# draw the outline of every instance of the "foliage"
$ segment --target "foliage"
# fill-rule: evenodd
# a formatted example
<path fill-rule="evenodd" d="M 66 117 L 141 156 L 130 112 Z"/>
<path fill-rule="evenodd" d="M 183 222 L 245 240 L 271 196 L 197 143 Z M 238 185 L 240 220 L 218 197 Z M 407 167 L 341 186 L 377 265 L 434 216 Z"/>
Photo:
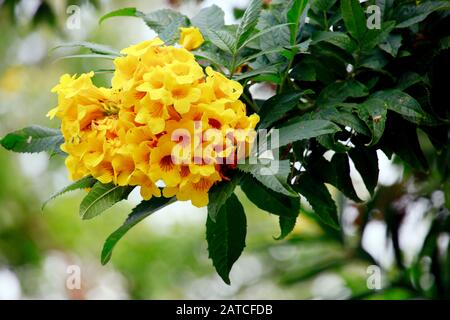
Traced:
<path fill-rule="evenodd" d="M 368 201 L 358 205 L 362 214 L 361 235 L 374 210 L 381 211 L 396 251 L 397 264 L 403 272 L 397 283 L 413 288 L 421 275 L 420 260 L 407 271 L 396 243 L 401 217 L 393 203 L 401 197 L 401 192 L 386 197 L 386 190 L 377 186 L 379 172 L 377 149 L 391 158 L 395 155 L 409 167 L 411 177 L 434 177 L 416 196 L 430 197 L 434 190 L 442 190 L 445 196 L 445 202 L 431 213 L 433 223 L 421 252 L 421 257 L 432 257 L 432 270 L 448 270 L 449 248 L 443 262 L 437 258 L 439 235 L 447 231 L 450 205 L 449 162 L 450 153 L 448 96 L 445 85 L 449 82 L 449 46 L 450 4 L 445 1 L 368 1 L 362 4 L 357 0 L 275 1 L 266 5 L 260 0 L 251 0 L 238 25 L 225 25 L 222 10 L 216 6 L 204 8 L 192 19 L 168 9 L 146 14 L 131 7 L 106 14 L 101 20 L 118 16 L 130 16 L 140 18 L 168 44 L 178 41 L 178 27 L 194 26 L 199 28 L 206 41 L 194 54 L 204 67 L 211 66 L 244 85 L 244 93 L 241 98 L 250 112 L 257 112 L 261 118 L 259 128 L 269 129 L 269 137 L 277 128 L 280 143 L 273 151 L 280 155 L 279 170 L 267 173 L 273 166 L 261 158 L 255 163 L 240 164 L 234 178 L 211 188 L 206 226 L 209 254 L 217 271 L 224 281 L 229 283 L 229 272 L 245 246 L 246 224 L 245 212 L 233 192 L 238 184 L 249 200 L 258 207 L 279 217 L 281 233 L 279 239 L 286 237 L 295 226 L 296 218 L 300 211 L 300 200 L 305 198 L 314 211 L 312 215 L 335 242 L 342 243 L 343 239 L 336 230 L 342 226 L 338 210 L 329 187 L 333 186 L 354 203 L 361 202 L 350 179 L 350 162 L 354 164 L 372 198 Z M 27 152 L 54 150 L 57 143 L 52 136 L 30 127 L 8 135 L 0 141 L 3 147 L 14 151 Z M 130 228 L 165 204 L 155 198 L 137 206 L 122 227 L 108 239 L 102 254 L 102 262 L 107 262 L 116 243 Z M 101 199 L 107 191 L 117 187 L 95 185 L 82 204 L 82 209 L 100 204 L 90 217 L 95 216 L 127 196 L 131 190 L 114 191 L 106 203 Z M 254 99 L 248 89 L 257 82 L 276 87 L 275 96 L 265 101 Z M 449 278 L 438 278 L 434 288 L 425 293 L 430 296 L 449 296 Z M 381 14 L 380 28 L 369 28 L 367 6 L 377 4 Z M 108 56 L 115 52 L 92 44 L 80 43 L 95 54 Z M 418 137 L 426 137 L 433 145 L 428 162 Z M 367 257 L 359 243 L 356 249 L 362 256 Z M 323 157 L 331 151 L 333 157 Z M 383 196 L 392 201 L 380 201 Z"/>

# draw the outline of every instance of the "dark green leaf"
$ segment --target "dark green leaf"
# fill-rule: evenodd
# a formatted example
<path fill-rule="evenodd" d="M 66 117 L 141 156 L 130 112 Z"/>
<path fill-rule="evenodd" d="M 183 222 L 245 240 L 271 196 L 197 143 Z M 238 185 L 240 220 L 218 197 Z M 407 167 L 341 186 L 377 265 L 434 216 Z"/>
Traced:
<path fill-rule="evenodd" d="M 280 94 L 274 96 L 265 101 L 261 108 L 259 113 L 260 119 L 259 128 L 266 128 L 280 119 L 289 111 L 297 106 L 300 98 L 303 94 L 302 92 L 289 92 Z"/>
<path fill-rule="evenodd" d="M 76 190 L 81 189 L 91 188 L 96 182 L 97 180 L 91 176 L 87 176 L 83 178 L 82 178 L 59 191 L 55 194 L 51 196 L 48 200 L 43 203 L 42 208 L 43 210 L 47 203 L 51 201 L 57 197 L 62 195 L 68 192 Z"/>
<path fill-rule="evenodd" d="M 409 27 L 426 19 L 428 15 L 437 10 L 446 10 L 450 9 L 450 3 L 447 1 L 425 1 L 419 4 L 413 3 L 407 3 L 399 7 L 395 10 L 394 17 L 397 23 L 396 28 L 404 28 Z"/>
<path fill-rule="evenodd" d="M 379 173 L 377 152 L 375 148 L 363 148 L 362 146 L 357 148 L 352 148 L 348 153 L 354 164 L 356 169 L 360 174 L 368 191 L 373 196 L 375 188 L 377 186 Z"/>
<path fill-rule="evenodd" d="M 281 240 L 283 239 L 291 233 L 295 227 L 296 223 L 297 217 L 290 217 L 281 216 L 279 217 L 280 235 L 277 237 L 275 237 L 275 240 Z"/>
<path fill-rule="evenodd" d="M 227 200 L 233 193 L 236 186 L 238 184 L 241 177 L 240 173 L 236 173 L 231 179 L 230 181 L 223 181 L 215 185 L 209 190 L 209 194 L 208 213 L 210 217 L 213 221 L 216 221 L 216 218 L 221 208 Z"/>
<path fill-rule="evenodd" d="M 118 202 L 122 200 L 127 198 L 128 194 L 131 192 L 132 188 L 130 187 L 117 186 L 112 183 L 106 184 L 100 183 L 102 182 L 97 182 L 86 196 L 82 201 L 80 205 L 80 216 L 84 219 L 90 219 L 95 217 L 111 207 Z"/>
<path fill-rule="evenodd" d="M 255 204 L 259 208 L 270 213 L 281 216 L 294 218 L 298 215 L 300 208 L 300 202 L 298 197 L 290 197 L 274 191 L 266 187 L 250 175 L 246 174 L 242 179 L 240 184 L 242 191 L 246 194 L 247 198 Z"/>
<path fill-rule="evenodd" d="M 101 262 L 104 266 L 110 259 L 114 248 L 118 241 L 133 227 L 142 220 L 156 211 L 176 201 L 174 198 L 168 198 L 160 197 L 158 198 L 154 197 L 147 201 L 143 201 L 135 207 L 125 221 L 123 225 L 114 232 L 106 239 L 101 255 Z"/>
<path fill-rule="evenodd" d="M 215 223 L 208 215 L 206 225 L 206 237 L 208 245 L 209 256 L 212 260 L 217 272 L 226 284 L 230 284 L 229 274 L 234 263 L 240 256 L 245 246 L 245 242 L 247 225 L 245 213 L 243 208 L 237 197 L 233 194 L 228 199 L 226 203 L 222 206 Z"/>
<path fill-rule="evenodd" d="M 406 93 L 402 92 L 403 91 L 392 89 L 394 90 L 389 90 L 379 91 L 373 94 L 371 98 L 383 100 L 386 108 L 402 115 L 408 120 L 417 124 L 433 124 L 434 122 L 430 115 L 425 112 L 421 107 L 419 103 L 412 97 Z"/>
<path fill-rule="evenodd" d="M 323 182 L 304 171 L 299 177 L 294 187 L 298 192 L 304 196 L 315 212 L 323 223 L 336 229 L 339 229 L 339 222 L 335 203 Z"/>
<path fill-rule="evenodd" d="M 342 102 L 346 99 L 350 97 L 363 97 L 368 95 L 369 91 L 367 87 L 363 84 L 356 80 L 352 79 L 333 83 L 324 88 L 321 92 L 316 102 L 319 106 L 328 104 L 332 104 L 338 102 Z"/>
<path fill-rule="evenodd" d="M 330 161 L 328 161 L 323 158 L 315 161 L 311 166 L 317 174 L 321 179 L 321 180 L 334 186 L 338 189 L 347 197 L 352 200 L 356 202 L 360 202 L 361 201 L 357 195 L 354 188 L 350 175 L 350 169 L 349 162 L 347 154 L 343 153 L 335 153 Z"/>
<path fill-rule="evenodd" d="M 325 120 L 304 120 L 302 121 L 296 122 L 279 128 L 279 146 L 281 147 L 293 142 L 305 139 L 309 139 L 315 137 L 326 134 L 334 133 L 340 131 L 340 128 L 332 122 Z"/>
<path fill-rule="evenodd" d="M 358 107 L 358 114 L 361 119 L 367 124 L 372 133 L 372 137 L 371 141 L 368 145 L 374 145 L 379 141 L 383 134 L 385 126 L 387 113 L 387 107 L 384 101 L 378 98 L 371 97 Z"/>
<path fill-rule="evenodd" d="M 386 39 L 385 41 L 379 44 L 379 47 L 383 50 L 391 55 L 391 56 L 396 57 L 399 49 L 401 47 L 402 43 L 402 36 L 398 34 L 390 34 Z"/>
<path fill-rule="evenodd" d="M 60 145 L 65 141 L 59 129 L 53 129 L 35 125 L 34 125 L 8 134 L 0 140 L 0 145 L 8 150 L 21 153 L 34 153 L 46 151 L 60 153 Z"/>
<path fill-rule="evenodd" d="M 290 172 L 290 165 L 289 160 L 283 160 L 279 161 L 275 160 L 270 160 L 266 159 L 266 162 L 262 162 L 262 160 L 258 160 L 258 164 L 238 164 L 238 169 L 244 172 L 249 173 L 254 177 L 266 187 L 274 191 L 285 195 L 291 197 L 296 197 L 297 193 L 293 190 L 287 182 L 287 178 Z"/>
<path fill-rule="evenodd" d="M 359 0 L 341 0 L 341 7 L 343 19 L 348 32 L 359 42 L 364 41 L 364 36 L 367 30 L 366 22 L 366 18 L 363 10 L 360 4 Z"/>
<path fill-rule="evenodd" d="M 290 42 L 292 46 L 296 43 L 297 35 L 298 34 L 301 17 L 309 1 L 307 0 L 293 0 L 291 5 L 288 11 L 287 12 L 287 19 L 288 23 L 292 23 L 289 28 L 290 28 Z"/>

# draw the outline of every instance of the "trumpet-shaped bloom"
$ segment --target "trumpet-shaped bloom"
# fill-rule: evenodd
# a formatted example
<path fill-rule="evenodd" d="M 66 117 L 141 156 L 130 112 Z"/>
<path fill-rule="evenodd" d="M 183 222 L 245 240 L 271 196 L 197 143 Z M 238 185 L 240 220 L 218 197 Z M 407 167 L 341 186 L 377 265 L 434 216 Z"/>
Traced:
<path fill-rule="evenodd" d="M 193 205 L 201 207 L 208 203 L 208 191 L 216 183 L 227 178 L 224 167 L 230 159 L 234 163 L 238 153 L 237 141 L 244 146 L 246 156 L 252 142 L 250 138 L 259 119 L 256 113 L 247 117 L 245 104 L 239 100 L 242 90 L 242 85 L 207 67 L 205 72 L 188 50 L 197 48 L 204 41 L 197 28 L 182 28 L 180 43 L 185 47 L 164 46 L 162 41 L 157 38 L 134 45 L 121 51 L 123 55 L 114 60 L 115 69 L 110 88 L 97 87 L 93 82 L 94 72 L 77 76 L 63 75 L 52 91 L 58 94 L 58 106 L 48 112 L 48 117 L 61 119 L 61 130 L 65 140 L 60 149 L 68 154 L 65 163 L 71 179 L 78 179 L 90 175 L 102 183 L 113 183 L 120 186 L 139 186 L 142 197 L 147 200 L 154 196 L 175 197 L 180 200 L 191 200 Z M 162 190 L 156 185 L 157 181 L 164 184 Z"/>

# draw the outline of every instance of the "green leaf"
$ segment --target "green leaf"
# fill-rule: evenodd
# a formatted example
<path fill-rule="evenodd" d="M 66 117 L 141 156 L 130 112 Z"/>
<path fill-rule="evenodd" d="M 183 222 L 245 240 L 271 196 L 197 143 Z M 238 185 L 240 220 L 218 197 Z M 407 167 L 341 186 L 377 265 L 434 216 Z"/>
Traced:
<path fill-rule="evenodd" d="M 53 48 L 52 50 L 55 50 L 60 48 L 75 47 L 80 47 L 85 48 L 91 51 L 92 53 L 104 55 L 114 56 L 118 57 L 121 56 L 120 52 L 119 52 L 112 48 L 106 45 L 89 42 L 83 41 L 79 41 L 81 42 L 72 42 L 59 45 Z"/>
<path fill-rule="evenodd" d="M 396 28 L 404 28 L 409 27 L 426 19 L 428 15 L 435 11 L 440 10 L 446 10 L 450 9 L 450 3 L 447 1 L 423 1 L 421 4 L 409 3 L 399 6 L 395 11 L 394 17 L 397 23 Z"/>
<path fill-rule="evenodd" d="M 351 35 L 354 38 L 360 43 L 364 40 L 364 36 L 367 30 L 366 21 L 366 17 L 362 8 L 360 4 L 359 0 L 341 0 L 341 9 L 344 22 L 347 30 Z"/>
<path fill-rule="evenodd" d="M 404 121 L 398 121 L 386 131 L 386 136 L 383 142 L 397 155 L 405 162 L 415 169 L 422 172 L 427 172 L 429 168 L 427 160 L 421 148 L 417 133 L 417 126 L 412 123 Z"/>
<path fill-rule="evenodd" d="M 143 14 L 135 8 L 133 7 L 127 7 L 129 8 L 124 8 L 110 12 L 104 15 L 100 18 L 99 23 L 100 24 L 105 20 L 114 17 L 124 16 L 139 17 L 143 15 Z"/>
<path fill-rule="evenodd" d="M 125 221 L 123 225 L 110 235 L 105 241 L 101 255 L 101 262 L 104 266 L 110 260 L 113 250 L 115 246 L 122 237 L 133 227 L 145 218 L 160 209 L 176 201 L 175 198 L 154 197 L 147 201 L 143 201 L 135 207 Z"/>
<path fill-rule="evenodd" d="M 328 120 L 332 121 L 340 125 L 349 127 L 356 131 L 356 132 L 367 136 L 372 135 L 369 129 L 364 122 L 351 112 L 342 109 L 338 111 L 335 107 L 328 107 L 321 110 L 313 115 L 313 119 L 317 119 Z"/>
<path fill-rule="evenodd" d="M 372 96 L 358 107 L 358 115 L 368 126 L 372 133 L 372 137 L 371 142 L 367 145 L 374 145 L 379 141 L 383 134 L 385 126 L 387 113 L 387 107 L 384 101 L 381 99 Z"/>
<path fill-rule="evenodd" d="M 354 164 L 356 169 L 360 174 L 368 191 L 373 196 L 375 188 L 377 186 L 379 173 L 377 152 L 375 148 L 364 148 L 361 146 L 356 148 L 352 148 L 348 153 Z"/>
<path fill-rule="evenodd" d="M 266 159 L 268 161 L 264 163 L 259 159 L 257 164 L 238 164 L 238 169 L 244 172 L 249 173 L 266 187 L 274 191 L 290 197 L 297 197 L 297 193 L 293 190 L 287 182 L 288 175 L 290 174 L 290 165 L 289 160 L 283 160 L 279 161 Z"/>
<path fill-rule="evenodd" d="M 375 99 L 383 100 L 386 108 L 404 116 L 408 121 L 418 124 L 433 124 L 434 122 L 431 116 L 424 111 L 421 107 L 419 103 L 412 97 L 406 93 L 395 89 L 390 90 L 378 91 L 371 96 Z"/>
<path fill-rule="evenodd" d="M 179 28 L 187 26 L 189 19 L 185 16 L 178 12 L 170 9 L 161 9 L 144 15 L 142 18 L 147 25 L 158 34 L 161 39 L 167 44 L 173 44 L 179 37 Z"/>
<path fill-rule="evenodd" d="M 232 195 L 236 187 L 239 182 L 241 175 L 237 172 L 231 179 L 230 181 L 223 181 L 215 185 L 209 190 L 209 194 L 208 213 L 210 217 L 213 221 L 216 221 L 216 218 L 221 208 L 226 202 L 228 198 Z"/>
<path fill-rule="evenodd" d="M 224 25 L 224 13 L 222 9 L 216 5 L 201 9 L 198 14 L 194 16 L 191 20 L 191 24 L 199 28 L 202 34 L 205 38 L 209 39 L 209 32 L 212 30 L 221 30 Z"/>
<path fill-rule="evenodd" d="M 54 62 L 61 61 L 59 60 L 74 59 L 79 59 L 77 58 L 84 59 L 102 59 L 113 60 L 117 58 L 118 57 L 114 55 L 98 54 L 78 54 L 76 55 L 72 55 L 60 57 L 54 60 Z"/>
<path fill-rule="evenodd" d="M 233 55 L 235 54 L 235 47 L 236 39 L 235 39 L 233 34 L 228 30 L 224 29 L 218 30 L 212 30 L 214 29 L 210 30 L 208 34 L 209 38 L 213 45 L 230 54 Z"/>
<path fill-rule="evenodd" d="M 245 242 L 247 225 L 244 209 L 236 196 L 233 193 L 222 207 L 215 222 L 208 215 L 206 223 L 206 237 L 208 245 L 209 256 L 212 260 L 216 270 L 225 283 L 230 284 L 229 274 L 234 263 L 240 256 L 245 246 Z"/>
<path fill-rule="evenodd" d="M 279 146 L 281 147 L 293 142 L 301 140 L 313 138 L 321 135 L 333 133 L 340 131 L 340 128 L 332 122 L 325 120 L 301 120 L 301 121 L 290 124 L 279 128 Z"/>
<path fill-rule="evenodd" d="M 237 29 L 236 34 L 236 49 L 241 47 L 244 42 L 250 37 L 256 26 L 262 9 L 262 5 L 263 1 L 261 0 L 251 0 L 245 12 Z"/>
<path fill-rule="evenodd" d="M 34 153 L 46 151 L 58 153 L 62 153 L 59 146 L 65 141 L 59 129 L 53 129 L 35 125 L 12 132 L 8 134 L 0 140 L 0 145 L 8 150 L 21 153 Z"/>
<path fill-rule="evenodd" d="M 235 75 L 233 76 L 233 80 L 237 81 L 262 75 L 265 74 L 276 75 L 278 69 L 273 65 L 267 65 L 267 66 L 249 71 L 241 74 Z"/>
<path fill-rule="evenodd" d="M 270 27 L 260 31 L 253 35 L 244 42 L 238 49 L 243 48 L 250 43 L 267 34 L 272 32 L 277 31 L 277 29 L 292 25 L 289 23 L 285 23 L 287 24 L 280 24 L 273 26 Z"/>
<path fill-rule="evenodd" d="M 42 208 L 42 209 L 51 201 L 57 197 L 62 195 L 68 192 L 76 190 L 81 189 L 91 188 L 97 181 L 96 179 L 91 176 L 86 176 L 64 188 L 53 195 L 47 200 L 43 203 Z"/>
<path fill-rule="evenodd" d="M 346 33 L 334 31 L 315 31 L 312 35 L 312 45 L 319 43 L 323 41 L 328 42 L 340 48 L 349 52 L 353 52 L 356 48 L 355 49 L 356 44 Z"/>
<path fill-rule="evenodd" d="M 303 92 L 297 91 L 299 92 L 289 92 L 276 95 L 272 97 L 265 101 L 261 108 L 259 113 L 260 119 L 259 128 L 266 128 L 277 121 L 281 119 L 286 113 L 294 108 L 298 105 L 300 97 L 303 95 Z"/>
<path fill-rule="evenodd" d="M 390 54 L 391 56 L 396 57 L 399 49 L 401 47 L 402 43 L 402 36 L 398 34 L 390 34 L 386 39 L 385 41 L 379 44 L 380 49 Z"/>
<path fill-rule="evenodd" d="M 328 161 L 323 158 L 315 161 L 311 166 L 324 183 L 328 183 L 332 185 L 338 189 L 347 197 L 352 200 L 356 202 L 361 202 L 355 191 L 350 175 L 350 167 L 348 158 L 347 154 L 343 153 L 335 153 L 330 161 Z"/>
<path fill-rule="evenodd" d="M 300 209 L 300 201 L 298 195 L 296 197 L 286 196 L 280 193 L 274 191 L 266 187 L 252 176 L 247 174 L 243 176 L 240 185 L 242 190 L 250 201 L 251 201 L 259 208 L 270 213 L 281 216 L 294 218 L 297 217 Z"/>
<path fill-rule="evenodd" d="M 316 81 L 316 73 L 314 65 L 311 63 L 305 63 L 301 62 L 297 64 L 296 64 L 289 74 L 293 79 L 300 81 Z"/>
<path fill-rule="evenodd" d="M 292 232 L 295 227 L 297 219 L 297 217 L 292 217 L 281 216 L 279 217 L 280 235 L 277 237 L 275 237 L 275 240 L 281 240 L 285 238 Z"/>
<path fill-rule="evenodd" d="M 369 91 L 367 87 L 359 81 L 352 79 L 349 80 L 341 81 L 333 83 L 324 88 L 319 95 L 316 102 L 318 106 L 322 106 L 328 104 L 332 104 L 337 102 L 341 102 L 345 101 L 348 97 L 363 97 L 368 95 Z"/>
<path fill-rule="evenodd" d="M 324 183 L 307 172 L 300 173 L 300 175 L 296 183 L 293 187 L 301 194 L 304 196 L 315 212 L 323 223 L 336 229 L 339 229 L 339 222 L 336 205 Z"/>
<path fill-rule="evenodd" d="M 208 61 L 213 65 L 217 68 L 216 69 L 220 70 L 220 67 L 225 66 L 225 68 L 228 64 L 230 62 L 226 60 L 223 56 L 212 51 L 206 51 L 200 50 L 202 51 L 192 51 L 196 58 L 200 60 L 203 59 Z"/>
<path fill-rule="evenodd" d="M 128 194 L 131 192 L 132 188 L 128 186 L 126 187 L 114 185 L 113 183 L 105 184 L 97 182 L 86 196 L 82 201 L 80 205 L 80 216 L 84 219 L 90 219 L 95 217 L 111 207 L 118 202 L 122 200 L 127 198 Z"/>
<path fill-rule="evenodd" d="M 367 30 L 367 31 L 361 44 L 361 49 L 367 51 L 369 51 L 379 44 L 379 43 L 385 39 L 394 28 L 395 26 L 395 22 L 393 21 L 389 21 L 387 22 L 383 22 L 381 26 L 381 29 L 373 29 Z"/>
<path fill-rule="evenodd" d="M 289 28 L 290 28 L 290 42 L 293 46 L 296 42 L 297 36 L 299 29 L 301 17 L 304 11 L 308 4 L 309 0 L 293 0 L 291 5 L 288 11 L 287 12 L 287 19 L 288 23 L 292 23 Z"/>

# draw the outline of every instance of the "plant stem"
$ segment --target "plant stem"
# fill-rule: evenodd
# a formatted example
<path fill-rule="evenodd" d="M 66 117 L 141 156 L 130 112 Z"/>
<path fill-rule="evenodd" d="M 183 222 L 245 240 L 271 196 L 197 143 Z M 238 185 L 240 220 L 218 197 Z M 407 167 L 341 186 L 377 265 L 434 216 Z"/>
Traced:
<path fill-rule="evenodd" d="M 251 107 L 253 111 L 257 113 L 259 111 L 259 107 L 255 104 L 253 100 L 249 98 L 247 94 L 244 92 L 243 91 L 242 96 L 247 103 Z"/>

